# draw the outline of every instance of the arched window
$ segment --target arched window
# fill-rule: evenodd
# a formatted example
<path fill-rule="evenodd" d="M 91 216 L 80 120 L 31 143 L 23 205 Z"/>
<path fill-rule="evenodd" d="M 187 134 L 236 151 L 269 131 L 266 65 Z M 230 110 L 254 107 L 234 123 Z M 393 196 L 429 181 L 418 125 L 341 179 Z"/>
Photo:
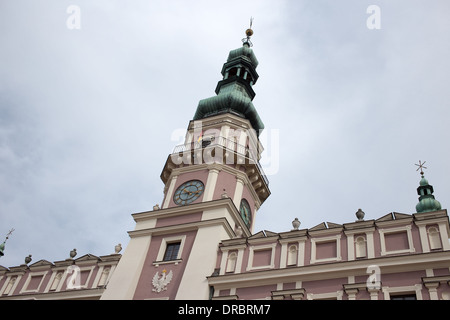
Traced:
<path fill-rule="evenodd" d="M 227 260 L 226 272 L 234 272 L 236 267 L 237 255 L 235 252 L 233 252 L 229 254 Z"/>
<path fill-rule="evenodd" d="M 432 250 L 441 249 L 442 247 L 439 231 L 436 227 L 431 227 L 429 228 L 428 229 L 428 233 L 430 248 Z"/>
<path fill-rule="evenodd" d="M 239 69 L 235 67 L 231 69 L 228 71 L 228 77 L 231 77 L 236 75 L 238 70 Z"/>
<path fill-rule="evenodd" d="M 356 238 L 355 244 L 356 258 L 359 258 L 366 257 L 366 241 L 364 237 L 362 236 L 360 236 Z"/>
<path fill-rule="evenodd" d="M 296 265 L 297 263 L 297 255 L 298 249 L 296 245 L 290 245 L 288 249 L 288 254 L 287 265 Z"/>

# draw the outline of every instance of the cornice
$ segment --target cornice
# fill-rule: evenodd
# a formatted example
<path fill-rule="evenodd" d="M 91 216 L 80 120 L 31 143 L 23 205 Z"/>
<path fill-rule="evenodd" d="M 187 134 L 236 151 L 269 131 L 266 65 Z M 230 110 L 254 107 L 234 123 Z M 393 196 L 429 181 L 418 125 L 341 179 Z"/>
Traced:
<path fill-rule="evenodd" d="M 309 229 L 308 232 L 311 238 L 319 236 L 323 236 L 328 235 L 326 236 L 332 235 L 336 235 L 341 234 L 344 229 L 342 226 L 340 227 L 335 227 L 326 229 L 314 230 Z"/>
<path fill-rule="evenodd" d="M 274 236 L 263 237 L 259 238 L 247 239 L 248 244 L 253 245 L 266 244 L 278 243 L 278 239 L 279 239 L 278 235 L 276 235 Z"/>
<path fill-rule="evenodd" d="M 347 235 L 352 235 L 362 233 L 371 233 L 375 232 L 376 229 L 375 226 L 371 226 L 373 227 L 364 227 L 356 229 L 357 228 L 348 230 L 344 229 L 344 233 L 347 237 Z"/>
<path fill-rule="evenodd" d="M 224 198 L 215 200 L 191 204 L 184 206 L 179 206 L 161 209 L 151 211 L 147 211 L 131 214 L 136 223 L 145 220 L 158 218 L 165 217 L 182 215 L 196 213 L 207 210 L 211 209 L 222 208 L 226 208 L 238 214 L 238 211 L 233 202 L 230 198 Z"/>
<path fill-rule="evenodd" d="M 235 235 L 234 231 L 231 227 L 226 218 L 219 218 L 215 219 L 207 220 L 202 221 L 173 225 L 162 227 L 152 228 L 130 231 L 128 233 L 131 238 L 146 236 L 152 236 L 165 234 L 169 233 L 180 232 L 184 232 L 188 231 L 197 230 L 203 227 L 213 226 L 216 225 L 220 225 L 224 227 L 229 237 L 234 237 Z"/>
<path fill-rule="evenodd" d="M 357 230 L 367 228 L 375 227 L 375 220 L 370 220 L 364 221 L 366 220 L 362 221 L 357 221 L 343 224 L 343 225 L 345 232 L 349 232 L 352 230 Z"/>
<path fill-rule="evenodd" d="M 13 296 L 6 296 L 0 297 L 0 300 L 71 300 L 80 299 L 99 300 L 103 293 L 105 289 L 103 288 L 96 288 L 92 289 L 86 289 L 70 290 L 58 292 L 36 293 L 15 295 Z"/>
<path fill-rule="evenodd" d="M 368 259 L 319 264 L 313 264 L 305 266 L 266 270 L 249 272 L 237 274 L 228 274 L 212 277 L 207 277 L 209 284 L 221 288 L 248 286 L 257 286 L 282 282 L 290 282 L 300 280 L 305 281 L 320 280 L 346 277 L 350 274 L 354 276 L 361 275 L 369 275 L 366 268 L 370 265 L 376 265 L 380 267 L 381 271 L 381 280 L 384 274 L 422 270 L 427 268 L 448 267 L 448 261 L 450 258 L 450 251 L 440 251 L 442 252 L 425 253 L 399 256 L 383 257 Z"/>
<path fill-rule="evenodd" d="M 220 244 L 222 248 L 227 248 L 231 246 L 246 246 L 247 242 L 247 238 L 234 238 L 232 239 L 222 240 Z"/>
<path fill-rule="evenodd" d="M 231 113 L 222 113 L 224 114 L 219 114 L 205 118 L 190 121 L 188 127 L 188 131 L 199 130 L 199 128 L 204 130 L 208 127 L 215 126 L 222 123 L 235 126 L 235 127 L 240 129 L 249 130 L 251 127 L 250 121 L 248 119 L 235 115 Z M 201 126 L 196 125 L 201 122 Z"/>
<path fill-rule="evenodd" d="M 10 267 L 8 272 L 7 273 L 8 275 L 13 276 L 20 275 L 24 275 L 28 269 L 29 269 L 27 265 L 24 264 L 19 266 Z"/>
<path fill-rule="evenodd" d="M 413 218 L 412 216 L 409 218 L 404 218 L 396 220 L 378 221 L 375 222 L 375 223 L 378 228 L 395 227 L 406 225 L 411 225 L 413 222 Z"/>
<path fill-rule="evenodd" d="M 238 244 L 226 246 L 222 246 L 218 248 L 223 252 L 234 250 L 245 249 L 247 246 L 247 244 L 245 243 L 241 244 Z"/>
<path fill-rule="evenodd" d="M 160 218 L 164 217 L 170 217 L 189 214 L 208 211 L 214 209 L 221 209 L 219 208 L 227 209 L 233 218 L 234 219 L 234 223 L 242 228 L 245 237 L 251 236 L 251 233 L 247 226 L 243 222 L 239 212 L 233 202 L 231 198 L 224 198 L 215 200 L 187 205 L 161 209 L 132 214 L 133 217 L 136 223 L 147 220 Z M 234 230 L 231 237 L 235 236 Z"/>
<path fill-rule="evenodd" d="M 248 175 L 244 172 L 228 164 L 224 163 L 203 163 L 199 164 L 185 166 L 177 167 L 172 168 L 167 180 L 169 183 L 174 176 L 178 176 L 183 173 L 187 173 L 194 172 L 202 170 L 216 170 L 219 172 L 223 171 L 232 175 L 236 176 L 237 179 L 241 179 L 247 187 L 259 208 L 261 206 L 262 202 L 260 197 L 254 188 L 250 179 Z M 171 155 L 169 155 L 166 163 L 171 160 Z M 270 190 L 267 186 L 267 191 L 270 196 Z"/>

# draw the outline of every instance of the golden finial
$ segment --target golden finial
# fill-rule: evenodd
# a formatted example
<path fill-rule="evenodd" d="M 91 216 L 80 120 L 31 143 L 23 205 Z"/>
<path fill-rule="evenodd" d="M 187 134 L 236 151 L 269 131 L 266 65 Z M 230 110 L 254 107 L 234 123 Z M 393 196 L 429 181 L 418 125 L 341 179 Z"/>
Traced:
<path fill-rule="evenodd" d="M 246 30 L 246 33 L 247 37 L 251 37 L 253 34 L 252 25 L 253 21 L 253 17 L 251 17 L 250 20 L 250 25 L 249 29 Z"/>
<path fill-rule="evenodd" d="M 253 17 L 251 17 L 250 20 L 250 26 L 245 32 L 245 33 L 247 37 L 243 39 L 242 40 L 244 44 L 249 44 L 247 45 L 252 46 L 252 44 L 250 40 L 250 38 L 253 34 L 252 25 L 253 21 Z"/>

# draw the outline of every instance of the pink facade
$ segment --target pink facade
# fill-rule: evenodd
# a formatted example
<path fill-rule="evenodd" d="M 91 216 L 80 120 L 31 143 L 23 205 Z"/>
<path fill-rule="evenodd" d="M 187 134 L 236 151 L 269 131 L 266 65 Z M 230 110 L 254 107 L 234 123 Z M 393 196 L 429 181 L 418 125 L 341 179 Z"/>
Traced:
<path fill-rule="evenodd" d="M 226 240 L 221 243 L 216 267 L 220 269 L 217 276 L 207 278 L 215 290 L 214 299 L 252 299 L 257 296 L 261 298 L 306 299 L 388 299 L 407 296 L 419 299 L 450 299 L 450 264 L 449 225 L 447 211 L 442 210 L 437 212 L 419 213 L 410 215 L 393 213 L 376 220 L 354 222 L 342 225 L 332 224 L 321 224 L 311 229 L 295 230 L 282 233 L 260 232 L 248 238 Z M 438 234 L 434 234 L 434 230 L 440 230 Z M 430 249 L 435 242 L 436 247 Z M 263 288 L 262 282 L 268 286 Z"/>
<path fill-rule="evenodd" d="M 232 197 L 234 194 L 236 187 L 236 176 L 226 171 L 220 171 L 218 177 L 215 190 L 214 189 L 214 194 L 213 198 L 216 199 L 220 199 L 223 193 L 226 192 L 227 195 Z"/>
<path fill-rule="evenodd" d="M 165 269 L 166 273 L 172 271 L 173 277 L 173 286 L 168 286 L 163 295 L 171 299 L 175 299 L 178 287 L 184 274 L 184 270 L 186 266 L 196 235 L 196 231 L 189 231 L 184 233 L 165 234 L 164 236 L 153 236 L 150 245 L 145 261 L 133 299 L 139 300 L 157 298 L 161 296 L 158 291 L 153 291 L 152 281 L 156 274 L 161 275 Z M 158 260 L 158 253 L 163 245 L 162 242 L 164 237 L 185 237 L 180 258 L 173 261 L 167 262 Z"/>

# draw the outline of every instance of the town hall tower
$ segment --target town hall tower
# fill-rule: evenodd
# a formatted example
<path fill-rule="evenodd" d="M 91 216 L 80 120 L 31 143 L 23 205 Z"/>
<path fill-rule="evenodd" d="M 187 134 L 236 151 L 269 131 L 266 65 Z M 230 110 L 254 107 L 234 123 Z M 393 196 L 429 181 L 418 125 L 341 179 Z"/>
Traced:
<path fill-rule="evenodd" d="M 137 226 L 129 233 L 130 241 L 101 299 L 149 299 L 156 298 L 179 299 L 208 299 L 211 294 L 206 277 L 214 273 L 219 243 L 223 240 L 251 236 L 257 211 L 270 194 L 268 181 L 259 163 L 263 149 L 258 136 L 265 127 L 252 102 L 255 95 L 253 88 L 258 79 L 257 69 L 258 61 L 251 47 L 250 38 L 253 32 L 248 28 L 241 47 L 230 52 L 221 72 L 223 79 L 217 83 L 215 96 L 200 101 L 193 117 L 188 126 L 184 143 L 175 147 L 167 159 L 161 174 L 161 179 L 164 184 L 164 195 L 161 206 L 156 205 L 153 211 L 132 214 Z"/>

